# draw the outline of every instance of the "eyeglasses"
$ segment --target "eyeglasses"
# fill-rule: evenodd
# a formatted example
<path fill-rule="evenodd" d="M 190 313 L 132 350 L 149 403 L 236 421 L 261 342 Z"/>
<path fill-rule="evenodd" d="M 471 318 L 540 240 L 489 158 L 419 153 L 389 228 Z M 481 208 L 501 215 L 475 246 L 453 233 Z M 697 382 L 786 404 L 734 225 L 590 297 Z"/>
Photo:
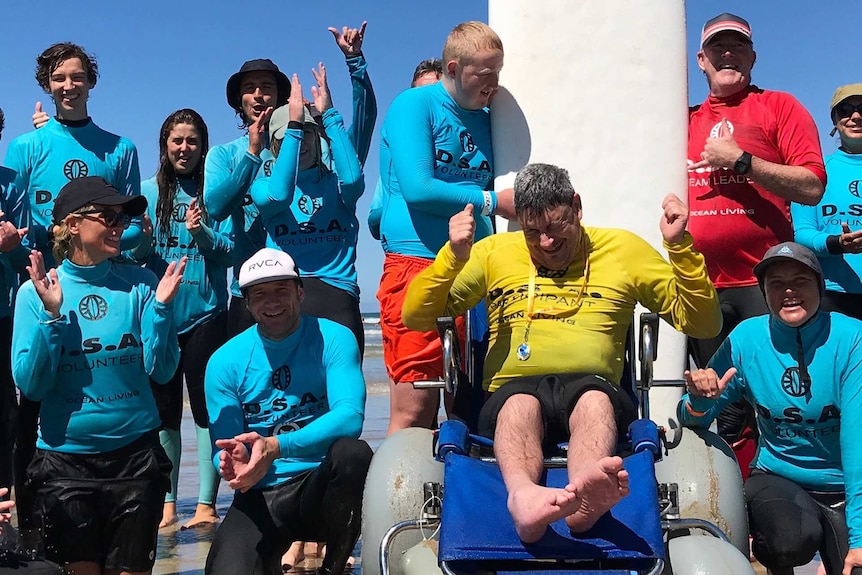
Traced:
<path fill-rule="evenodd" d="M 80 212 L 74 214 L 90 220 L 99 222 L 109 228 L 120 227 L 127 229 L 130 225 L 131 221 L 131 217 L 124 212 L 118 212 L 105 208 L 100 209 L 96 209 Z M 98 214 L 98 218 L 92 216 L 89 214 Z"/>
<path fill-rule="evenodd" d="M 852 116 L 856 112 L 862 114 L 862 104 L 853 104 L 846 102 L 842 102 L 836 106 L 834 110 L 835 114 L 838 118 L 843 118 Z"/>

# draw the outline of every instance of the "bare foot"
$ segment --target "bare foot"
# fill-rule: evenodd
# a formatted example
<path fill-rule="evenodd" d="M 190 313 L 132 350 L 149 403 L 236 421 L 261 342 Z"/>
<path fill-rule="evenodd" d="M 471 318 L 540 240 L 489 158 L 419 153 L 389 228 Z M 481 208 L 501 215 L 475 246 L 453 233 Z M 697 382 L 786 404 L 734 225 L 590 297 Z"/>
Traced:
<path fill-rule="evenodd" d="M 623 463 L 621 457 L 607 457 L 598 461 L 595 465 L 581 471 L 567 488 L 573 487 L 578 496 L 580 506 L 575 512 L 566 517 L 566 522 L 571 531 L 575 533 L 581 533 L 590 529 L 596 521 L 624 497 L 629 494 L 629 480 L 628 473 L 623 468 Z"/>
<path fill-rule="evenodd" d="M 535 484 L 527 483 L 509 493 L 507 506 L 514 521 L 517 533 L 520 539 L 528 544 L 538 541 L 544 534 L 549 524 L 559 519 L 570 515 L 578 510 L 580 502 L 575 491 L 568 486 L 564 489 L 550 488 Z"/>
<path fill-rule="evenodd" d="M 204 526 L 210 526 L 219 522 L 219 518 L 214 505 L 210 505 L 198 503 L 196 507 L 195 515 L 181 527 L 181 530 L 189 529 Z"/>
<path fill-rule="evenodd" d="M 294 568 L 305 559 L 304 548 L 305 543 L 301 541 L 294 541 L 291 545 L 287 552 L 282 556 L 282 567 L 283 571 L 288 571 Z"/>
<path fill-rule="evenodd" d="M 318 547 L 318 555 L 321 559 L 325 557 L 326 551 L 326 543 L 321 543 Z M 353 556 L 349 556 L 347 560 L 345 567 L 347 569 L 353 568 L 356 560 Z"/>
<path fill-rule="evenodd" d="M 173 525 L 177 523 L 178 519 L 176 512 L 176 502 L 165 502 L 163 508 L 163 515 L 159 525 L 159 529 L 161 529 Z"/>

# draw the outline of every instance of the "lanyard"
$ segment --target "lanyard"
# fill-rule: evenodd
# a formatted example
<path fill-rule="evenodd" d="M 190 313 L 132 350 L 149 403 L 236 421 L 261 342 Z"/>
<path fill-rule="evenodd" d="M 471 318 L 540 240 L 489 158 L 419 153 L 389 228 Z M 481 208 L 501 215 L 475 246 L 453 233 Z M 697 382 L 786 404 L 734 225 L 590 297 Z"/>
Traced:
<path fill-rule="evenodd" d="M 558 310 L 555 306 L 534 310 L 536 291 L 536 284 L 537 270 L 535 264 L 530 259 L 530 273 L 528 285 L 528 299 L 526 317 L 527 321 L 525 329 L 523 342 L 517 349 L 517 356 L 519 360 L 526 361 L 531 355 L 531 350 L 529 344 L 529 334 L 534 317 L 540 315 L 544 315 L 561 311 L 567 311 L 569 315 L 576 313 L 582 305 L 584 299 L 589 278 L 590 264 L 586 243 L 584 243 L 583 254 L 585 263 L 584 266 L 582 283 L 576 300 L 573 306 L 568 310 Z"/>

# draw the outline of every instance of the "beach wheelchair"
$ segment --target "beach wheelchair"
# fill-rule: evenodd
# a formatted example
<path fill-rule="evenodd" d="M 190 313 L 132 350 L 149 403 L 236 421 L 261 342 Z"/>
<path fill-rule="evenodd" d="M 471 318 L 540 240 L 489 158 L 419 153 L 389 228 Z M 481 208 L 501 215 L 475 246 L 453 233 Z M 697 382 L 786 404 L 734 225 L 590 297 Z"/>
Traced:
<path fill-rule="evenodd" d="M 481 395 L 480 362 L 485 350 L 481 344 L 471 351 L 468 343 L 468 371 L 478 377 L 469 378 L 462 367 L 460 346 L 452 318 L 438 319 L 444 353 L 446 389 L 455 395 L 454 419 L 444 422 L 436 432 L 417 428 L 402 430 L 386 439 L 375 454 L 366 481 L 363 505 L 362 570 L 367 575 L 492 574 L 504 575 L 517 573 L 729 575 L 754 574 L 748 559 L 748 530 L 740 472 L 730 447 L 710 431 L 656 425 L 649 417 L 649 393 L 652 383 L 652 365 L 657 356 L 658 315 L 642 313 L 637 338 L 630 328 L 624 380 L 638 407 L 639 418 L 630 427 L 619 448 L 630 477 L 630 493 L 585 533 L 573 536 L 562 519 L 552 523 L 543 538 L 532 544 L 520 542 L 506 504 L 507 494 L 488 439 L 470 433 L 479 409 L 463 410 Z M 562 487 L 568 482 L 565 454 L 545 459 L 545 485 Z M 638 378 L 635 356 L 641 365 Z"/>

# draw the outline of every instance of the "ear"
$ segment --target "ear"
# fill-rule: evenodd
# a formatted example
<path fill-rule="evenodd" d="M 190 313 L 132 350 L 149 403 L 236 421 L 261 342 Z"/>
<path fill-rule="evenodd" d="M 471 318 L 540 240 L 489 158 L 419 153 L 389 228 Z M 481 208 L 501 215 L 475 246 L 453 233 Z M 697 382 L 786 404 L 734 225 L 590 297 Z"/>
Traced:
<path fill-rule="evenodd" d="M 72 215 L 68 215 L 64 220 L 70 233 L 73 235 L 79 235 L 79 227 L 81 219 Z"/>
<path fill-rule="evenodd" d="M 757 59 L 757 53 L 754 51 L 752 52 L 753 56 L 752 69 Z"/>
<path fill-rule="evenodd" d="M 297 284 L 297 298 L 300 303 L 305 300 L 304 299 L 304 288 L 300 285 Z"/>
<path fill-rule="evenodd" d="M 447 75 L 451 78 L 455 78 L 458 66 L 458 61 L 453 59 L 447 62 L 445 70 Z"/>
<path fill-rule="evenodd" d="M 582 218 L 582 206 L 581 199 L 578 193 L 575 191 L 573 198 L 572 207 L 573 205 L 578 222 L 580 222 Z"/>
<path fill-rule="evenodd" d="M 702 49 L 697 52 L 696 58 L 698 66 L 701 70 L 705 72 L 706 66 L 706 55 Z"/>

